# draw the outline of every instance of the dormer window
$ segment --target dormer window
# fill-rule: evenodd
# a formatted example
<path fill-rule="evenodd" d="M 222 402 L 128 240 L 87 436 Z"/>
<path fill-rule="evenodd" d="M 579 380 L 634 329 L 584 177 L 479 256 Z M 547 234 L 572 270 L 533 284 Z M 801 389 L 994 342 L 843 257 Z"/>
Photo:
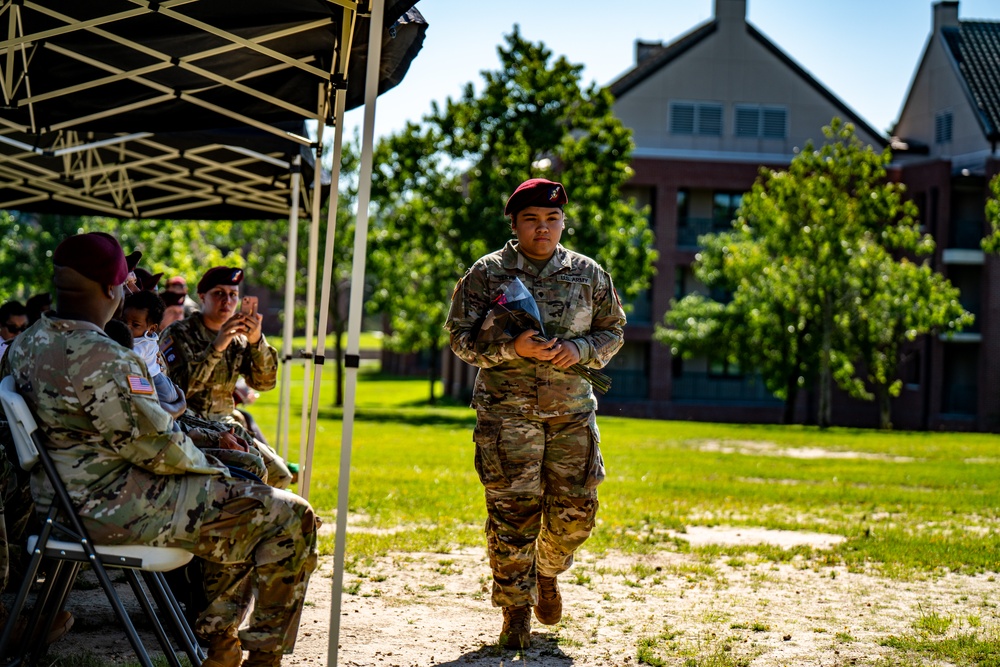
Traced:
<path fill-rule="evenodd" d="M 717 103 L 691 102 L 671 102 L 670 107 L 670 134 L 683 135 L 722 136 L 723 106 Z"/>
<path fill-rule="evenodd" d="M 952 141 L 953 113 L 949 111 L 935 113 L 935 143 L 938 144 L 950 143 Z"/>

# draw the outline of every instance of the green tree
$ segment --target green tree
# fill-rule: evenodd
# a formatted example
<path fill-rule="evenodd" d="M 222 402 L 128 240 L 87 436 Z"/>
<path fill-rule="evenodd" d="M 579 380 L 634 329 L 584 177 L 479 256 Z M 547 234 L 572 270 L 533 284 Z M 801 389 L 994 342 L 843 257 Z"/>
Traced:
<path fill-rule="evenodd" d="M 940 329 L 957 330 L 972 320 L 958 304 L 956 290 L 926 266 L 894 258 L 898 255 L 925 255 L 933 251 L 933 239 L 920 233 L 914 204 L 903 199 L 904 186 L 886 181 L 886 167 L 892 159 L 888 150 L 879 153 L 856 138 L 853 127 L 835 118 L 823 131 L 827 142 L 817 149 L 809 142 L 784 171 L 764 171 L 742 202 L 731 232 L 701 238 L 704 247 L 695 266 L 696 276 L 709 288 L 719 288 L 733 294 L 730 302 L 713 306 L 706 297 L 690 297 L 674 304 L 657 336 L 683 355 L 718 349 L 739 366 L 760 372 L 769 389 L 786 401 L 785 418 L 792 417 L 797 390 L 815 384 L 818 391 L 818 422 L 829 426 L 833 382 L 860 398 L 871 400 L 878 396 L 888 424 L 888 395 L 898 394 L 897 370 L 903 341 Z M 714 318 L 707 325 L 696 322 L 699 314 Z"/>
<path fill-rule="evenodd" d="M 505 199 L 523 180 L 539 176 L 563 182 L 569 195 L 563 244 L 597 259 L 611 272 L 626 300 L 648 286 L 656 257 L 652 233 L 643 214 L 621 198 L 621 186 L 631 177 L 630 158 L 633 147 L 630 133 L 612 113 L 613 99 L 607 89 L 581 83 L 581 67 L 562 57 L 554 58 L 544 44 L 525 41 L 516 25 L 499 48 L 500 69 L 482 72 L 483 84 L 479 91 L 469 82 L 460 97 L 435 106 L 419 125 L 413 124 L 380 143 L 373 192 L 377 213 L 373 260 L 381 281 L 374 304 L 388 315 L 393 333 L 388 343 L 404 350 L 439 349 L 444 343 L 443 327 L 451 290 L 459 277 L 477 258 L 502 246 L 510 237 L 510 222 L 502 215 Z"/>
<path fill-rule="evenodd" d="M 51 255 L 60 242 L 71 235 L 92 231 L 105 231 L 117 237 L 126 251 L 141 250 L 144 254 L 139 264 L 154 273 L 164 271 L 171 275 L 183 275 L 193 285 L 208 266 L 227 263 L 243 267 L 243 262 L 237 252 L 239 233 L 232 222 L 160 220 L 125 220 L 95 216 L 68 216 L 2 211 L 0 215 L 0 291 L 7 298 L 25 298 L 33 293 L 51 291 Z"/>
<path fill-rule="evenodd" d="M 333 402 L 334 406 L 342 406 L 344 398 L 344 338 L 347 328 L 347 300 L 350 288 L 357 191 L 356 179 L 349 177 L 359 171 L 359 140 L 356 135 L 353 140 L 345 142 L 342 147 L 341 170 L 342 175 L 338 197 L 332 274 L 317 281 L 315 299 L 316 307 L 320 308 L 320 297 L 323 281 L 330 283 L 330 298 L 328 310 L 328 329 L 325 335 L 333 335 L 333 349 L 325 352 L 333 355 L 335 377 Z M 285 288 L 290 224 L 287 219 L 264 221 L 249 221 L 240 223 L 241 249 L 246 259 L 249 278 L 257 285 L 283 294 Z M 308 285 L 308 255 L 311 218 L 306 211 L 300 209 L 297 244 L 296 301 L 295 328 L 300 331 L 305 319 L 305 297 Z M 320 212 L 321 228 L 319 239 L 319 263 L 321 271 L 326 242 L 329 202 L 327 198 Z M 302 190 L 306 193 L 306 186 L 312 184 L 302 183 Z M 282 312 L 282 319 L 290 315 Z"/>
<path fill-rule="evenodd" d="M 992 196 L 987 199 L 985 210 L 987 220 L 990 224 L 991 228 L 990 234 L 985 237 L 982 242 L 982 247 L 985 252 L 996 255 L 1000 253 L 1000 172 L 991 179 L 989 185 Z"/>

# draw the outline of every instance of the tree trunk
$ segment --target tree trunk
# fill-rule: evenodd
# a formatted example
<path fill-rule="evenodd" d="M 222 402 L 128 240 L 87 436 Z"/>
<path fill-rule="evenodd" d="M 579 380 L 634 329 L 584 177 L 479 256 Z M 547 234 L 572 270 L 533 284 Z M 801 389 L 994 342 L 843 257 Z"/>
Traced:
<path fill-rule="evenodd" d="M 334 407 L 342 407 L 344 400 L 344 383 L 343 354 L 342 342 L 343 334 L 338 328 L 334 333 L 335 361 L 335 392 Z"/>
<path fill-rule="evenodd" d="M 430 359 L 428 367 L 429 383 L 429 405 L 436 405 L 435 384 L 438 377 L 438 359 L 440 355 L 439 346 L 435 343 L 431 345 L 430 354 Z"/>
<path fill-rule="evenodd" d="M 873 387 L 879 409 L 879 419 L 880 429 L 889 430 L 893 428 L 891 420 L 891 411 L 890 394 L 886 385 L 878 384 Z"/>
<path fill-rule="evenodd" d="M 832 380 L 831 365 L 833 322 L 832 306 L 828 301 L 824 305 L 822 340 L 822 346 L 820 354 L 820 364 L 818 381 L 819 387 L 818 424 L 821 429 L 831 426 L 832 416 Z"/>
<path fill-rule="evenodd" d="M 794 374 L 789 376 L 786 382 L 786 398 L 784 404 L 784 410 L 782 419 L 782 423 L 787 425 L 794 423 L 795 410 L 798 390 L 798 376 Z"/>

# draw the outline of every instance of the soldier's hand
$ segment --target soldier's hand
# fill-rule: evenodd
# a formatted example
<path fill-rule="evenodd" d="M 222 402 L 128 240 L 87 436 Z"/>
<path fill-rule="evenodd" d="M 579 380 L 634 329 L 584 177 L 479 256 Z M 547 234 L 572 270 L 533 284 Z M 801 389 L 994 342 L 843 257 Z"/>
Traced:
<path fill-rule="evenodd" d="M 220 352 L 225 350 L 236 336 L 241 335 L 247 335 L 250 328 L 245 316 L 241 313 L 237 312 L 222 325 L 213 343 L 214 348 Z"/>
<path fill-rule="evenodd" d="M 579 362 L 581 357 L 578 347 L 573 341 L 565 340 L 555 339 L 556 345 L 554 348 L 556 354 L 550 360 L 552 364 L 560 368 L 566 369 Z"/>
<path fill-rule="evenodd" d="M 247 329 L 246 334 L 248 343 L 252 345 L 260 341 L 262 334 L 262 321 L 263 317 L 258 312 L 244 314 L 244 319 Z"/>
<path fill-rule="evenodd" d="M 555 347 L 558 341 L 554 340 L 542 342 L 536 341 L 532 337 L 538 335 L 538 331 L 529 329 L 523 332 L 515 338 L 513 343 L 515 351 L 520 357 L 527 358 L 531 358 L 548 361 L 552 359 L 556 354 Z"/>
<path fill-rule="evenodd" d="M 235 435 L 235 431 L 231 430 L 228 432 L 221 434 L 217 447 L 221 449 L 227 449 L 248 452 L 249 448 L 244 440 Z"/>

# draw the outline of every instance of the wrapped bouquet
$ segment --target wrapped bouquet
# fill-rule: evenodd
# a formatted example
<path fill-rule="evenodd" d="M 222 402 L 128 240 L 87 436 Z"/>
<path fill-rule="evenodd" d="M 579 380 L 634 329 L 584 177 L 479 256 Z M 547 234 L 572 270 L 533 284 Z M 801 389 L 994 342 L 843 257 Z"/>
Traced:
<path fill-rule="evenodd" d="M 531 338 L 538 342 L 546 342 L 550 340 L 545 334 L 537 304 L 529 291 L 517 277 L 502 288 L 501 294 L 494 299 L 476 334 L 476 343 L 483 346 L 511 340 L 527 330 L 534 330 L 540 332 Z M 601 395 L 607 393 L 611 386 L 611 378 L 598 370 L 577 363 L 567 369 L 585 378 Z"/>

